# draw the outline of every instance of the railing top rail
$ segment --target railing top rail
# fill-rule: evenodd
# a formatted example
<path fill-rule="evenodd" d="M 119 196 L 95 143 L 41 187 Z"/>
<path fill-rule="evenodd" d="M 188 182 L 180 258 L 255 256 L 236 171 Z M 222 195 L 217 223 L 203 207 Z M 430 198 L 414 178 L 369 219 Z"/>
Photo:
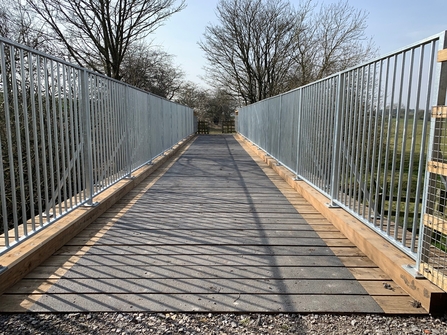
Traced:
<path fill-rule="evenodd" d="M 170 102 L 178 105 L 183 106 L 177 102 L 169 100 L 165 98 L 139 88 L 128 84 L 119 80 L 112 78 L 98 72 L 88 69 L 76 64 L 67 61 L 61 58 L 56 57 L 43 52 L 32 48 L 1 36 L 0 37 L 0 41 L 7 44 L 24 50 L 32 54 L 38 55 L 57 62 L 64 65 L 69 66 L 76 69 L 80 71 L 85 71 L 88 73 L 122 85 L 125 85 L 134 89 Z"/>
<path fill-rule="evenodd" d="M 447 35 L 447 30 L 441 32 L 424 39 L 401 48 L 394 51 L 385 55 L 375 58 L 371 60 L 352 67 L 323 78 L 313 82 L 293 89 L 277 95 L 262 100 L 250 105 L 255 105 L 262 102 L 284 95 L 288 94 L 301 89 L 315 85 L 323 81 L 336 77 L 340 75 L 354 70 L 360 68 L 382 61 L 395 55 L 400 54 L 420 46 L 425 45 L 437 40 L 441 39 Z"/>

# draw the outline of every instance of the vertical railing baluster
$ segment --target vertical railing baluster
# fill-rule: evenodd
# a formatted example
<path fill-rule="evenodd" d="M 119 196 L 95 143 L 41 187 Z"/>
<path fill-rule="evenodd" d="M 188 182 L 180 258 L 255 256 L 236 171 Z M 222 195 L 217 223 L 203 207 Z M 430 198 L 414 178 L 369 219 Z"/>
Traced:
<path fill-rule="evenodd" d="M 33 66 L 33 53 L 28 54 L 29 60 L 28 58 L 30 81 L 30 93 L 31 113 L 31 117 L 33 133 L 34 149 L 35 179 L 37 187 L 36 191 L 38 204 L 37 204 L 39 219 L 39 224 L 42 224 L 43 220 L 42 215 L 43 210 L 42 205 L 41 179 L 40 168 L 39 149 L 38 128 L 37 123 L 38 117 L 36 111 L 36 103 L 35 94 L 37 94 L 37 91 L 35 87 L 34 75 Z M 32 230 L 35 230 L 36 228 L 34 217 L 34 204 L 31 209 L 32 215 Z M 36 72 L 38 71 L 37 62 L 38 55 L 34 57 L 36 57 Z M 34 174 L 33 173 L 30 167 L 30 175 Z M 30 180 L 30 189 L 33 184 Z M 30 159 L 31 162 L 31 156 Z"/>
<path fill-rule="evenodd" d="M 5 117 L 6 137 L 6 141 L 8 144 L 8 155 L 10 175 L 11 189 L 11 198 L 13 210 L 12 209 L 13 218 L 14 234 L 14 238 L 16 241 L 19 239 L 18 222 L 17 210 L 16 187 L 14 160 L 13 148 L 12 143 L 13 136 L 12 136 L 10 108 L 11 106 L 8 93 L 13 89 L 8 86 L 8 77 L 7 75 L 8 71 L 7 66 L 5 61 L 6 55 L 3 44 L 1 44 L 1 52 L 3 56 L 1 60 L 2 64 L 2 73 L 3 87 L 5 94 L 3 96 L 4 101 L 3 101 Z M 13 48 L 11 45 L 10 50 L 10 58 L 13 57 Z M 11 64 L 14 59 L 10 59 Z M 12 63 L 10 66 L 12 67 Z"/>
<path fill-rule="evenodd" d="M 93 206 L 94 187 L 93 184 L 93 163 L 91 127 L 90 111 L 89 90 L 89 79 L 87 70 L 81 70 L 81 95 L 82 103 L 81 112 L 82 114 L 83 132 L 84 156 L 85 162 L 84 187 L 86 191 L 86 196 L 87 200 L 86 205 L 89 206 Z"/>
<path fill-rule="evenodd" d="M 296 162 L 295 177 L 297 180 L 300 178 L 301 172 L 300 173 L 301 167 L 301 162 L 300 158 L 302 154 L 301 153 L 301 144 L 302 128 L 301 130 L 302 111 L 303 89 L 299 89 L 297 96 L 298 96 L 298 100 L 297 121 L 297 153 Z"/>
<path fill-rule="evenodd" d="M 126 178 L 131 178 L 132 176 L 132 162 L 131 147 L 130 124 L 134 114 L 134 110 L 133 107 L 131 112 L 130 109 L 130 104 L 129 87 L 127 84 L 125 87 L 125 111 L 126 117 L 125 115 L 126 137 L 126 161 L 127 171 Z"/>
<path fill-rule="evenodd" d="M 15 125 L 15 143 L 16 147 L 12 149 L 15 150 L 17 154 L 18 172 L 18 176 L 20 195 L 20 203 L 26 203 L 25 192 L 24 170 L 23 165 L 22 138 L 21 129 L 21 122 L 19 112 L 19 90 L 17 76 L 19 76 L 20 80 L 24 81 L 23 74 L 23 53 L 19 48 L 17 51 L 21 60 L 21 66 L 16 59 L 16 52 L 15 48 L 11 48 L 11 83 L 13 94 L 14 123 Z M 22 215 L 21 224 L 25 235 L 27 235 L 26 210 L 26 206 L 21 206 L 21 217 Z M 22 94 L 22 108 L 26 108 L 26 90 Z M 16 236 L 16 239 L 20 238 L 20 236 Z M 13 192 L 19 191 L 13 189 Z M 17 221 L 17 225 L 21 222 Z M 14 208 L 18 208 L 15 205 Z"/>
<path fill-rule="evenodd" d="M 341 145 L 342 138 L 341 134 L 342 126 L 342 103 L 344 91 L 344 74 L 340 73 L 338 76 L 337 93 L 337 97 L 335 111 L 336 117 L 335 115 L 334 136 L 333 142 L 334 146 L 332 164 L 331 188 L 330 192 L 331 200 L 330 207 L 338 207 L 337 201 L 339 190 L 340 161 L 341 151 L 342 146 Z"/>
<path fill-rule="evenodd" d="M 4 177 L 3 154 L 3 142 L 1 136 L 0 139 L 0 192 L 2 208 L 3 229 L 4 235 L 4 243 L 6 248 L 8 248 L 10 244 L 9 239 L 9 227 L 7 205 L 6 186 Z M 0 41 L 0 72 L 2 76 L 3 88 L 6 92 L 6 84 L 7 74 L 5 58 L 5 51 L 3 42 Z M 5 116 L 7 106 L 8 98 L 7 93 L 4 96 Z"/>

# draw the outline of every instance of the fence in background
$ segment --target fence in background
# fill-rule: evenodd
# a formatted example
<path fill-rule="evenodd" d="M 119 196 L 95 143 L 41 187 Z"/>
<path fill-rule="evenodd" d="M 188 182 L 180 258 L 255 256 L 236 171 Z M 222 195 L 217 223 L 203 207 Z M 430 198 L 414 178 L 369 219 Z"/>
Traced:
<path fill-rule="evenodd" d="M 222 133 L 234 133 L 235 131 L 235 121 L 234 119 L 232 120 L 228 120 L 222 121 Z"/>
<path fill-rule="evenodd" d="M 0 38 L 0 164 L 0 210 L 1 214 L 0 233 L 0 253 L 79 206 L 93 204 L 94 196 L 124 178 L 131 176 L 132 171 L 148 163 L 178 142 L 194 132 L 194 117 L 191 109 L 147 93 L 106 77 Z"/>
<path fill-rule="evenodd" d="M 238 115 L 238 132 L 261 148 L 302 179 L 330 198 L 330 206 L 340 206 L 416 260 L 421 257 L 419 232 L 424 200 L 423 192 L 430 117 L 433 102 L 445 104 L 445 74 L 436 60 L 438 51 L 447 48 L 446 36 L 443 32 L 399 51 L 300 88 L 240 109 Z M 447 192 L 444 178 L 436 192 Z M 445 249 L 440 251 L 445 263 L 446 257 Z M 445 241 L 446 231 L 441 233 Z"/>

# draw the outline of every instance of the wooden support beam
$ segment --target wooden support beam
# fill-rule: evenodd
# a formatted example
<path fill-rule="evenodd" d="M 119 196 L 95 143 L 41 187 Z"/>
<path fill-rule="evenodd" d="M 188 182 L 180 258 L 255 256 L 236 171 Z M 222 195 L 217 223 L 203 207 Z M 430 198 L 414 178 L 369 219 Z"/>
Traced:
<path fill-rule="evenodd" d="M 427 164 L 427 170 L 431 173 L 437 174 L 438 175 L 447 176 L 447 164 L 439 162 L 433 161 L 429 161 Z"/>
<path fill-rule="evenodd" d="M 435 118 L 447 118 L 447 106 L 436 106 L 432 107 L 432 117 Z"/>
<path fill-rule="evenodd" d="M 442 62 L 447 61 L 447 49 L 443 49 L 443 50 L 438 51 L 438 59 L 437 57 L 438 62 Z"/>

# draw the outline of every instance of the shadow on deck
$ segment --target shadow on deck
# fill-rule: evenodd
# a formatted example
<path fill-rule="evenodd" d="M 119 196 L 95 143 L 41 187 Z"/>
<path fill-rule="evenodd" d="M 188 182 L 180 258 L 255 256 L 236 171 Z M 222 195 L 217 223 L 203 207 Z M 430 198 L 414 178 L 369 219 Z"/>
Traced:
<path fill-rule="evenodd" d="M 194 141 L 123 197 L 112 207 L 97 218 L 44 262 L 0 296 L 0 312 L 30 311 L 34 312 L 113 311 L 134 312 L 138 311 L 221 312 L 307 312 L 425 314 L 426 310 L 418 306 L 408 294 L 394 282 L 301 196 L 255 155 L 250 156 L 232 135 L 198 136 Z"/>

